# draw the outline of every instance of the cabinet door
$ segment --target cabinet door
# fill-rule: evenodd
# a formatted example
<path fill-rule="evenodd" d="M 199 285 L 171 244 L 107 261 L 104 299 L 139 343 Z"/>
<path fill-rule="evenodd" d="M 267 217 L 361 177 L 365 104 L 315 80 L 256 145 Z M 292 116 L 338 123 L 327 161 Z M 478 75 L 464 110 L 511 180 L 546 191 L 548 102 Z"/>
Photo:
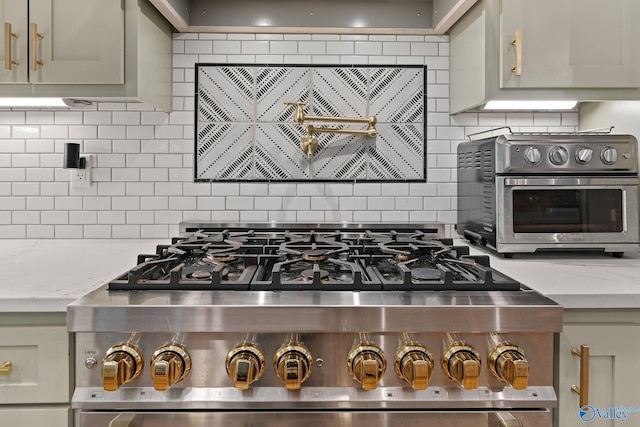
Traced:
<path fill-rule="evenodd" d="M 501 5 L 501 63 L 501 88 L 609 88 L 640 87 L 640 27 L 636 24 L 640 16 L 640 3 L 636 0 L 502 0 Z M 522 33 L 521 55 L 522 71 L 518 77 L 511 69 L 516 63 L 516 48 L 512 43 L 518 28 Z"/>
<path fill-rule="evenodd" d="M 28 35 L 27 26 L 28 2 L 24 1 L 6 0 L 0 0 L 0 22 L 2 34 L 2 41 L 0 44 L 0 59 L 1 63 L 0 74 L 0 83 L 25 83 L 28 79 L 28 59 L 27 55 Z"/>
<path fill-rule="evenodd" d="M 617 426 L 640 425 L 640 413 L 630 412 L 626 419 L 605 418 L 612 414 L 610 408 L 639 407 L 637 386 L 640 382 L 640 371 L 636 368 L 640 349 L 640 326 L 634 325 L 565 325 L 559 341 L 558 391 L 559 407 L 559 425 L 563 427 L 584 427 L 585 423 L 592 421 L 599 426 Z M 590 346 L 588 401 L 589 409 L 581 415 L 579 405 L 579 396 L 570 390 L 573 385 L 580 385 L 580 358 L 571 354 L 571 348 L 580 348 L 581 344 Z"/>
<path fill-rule="evenodd" d="M 31 64 L 30 83 L 89 83 L 94 84 L 109 83 L 120 84 L 124 82 L 124 11 L 122 0 L 45 0 L 30 0 L 29 17 L 30 33 L 36 32 L 39 36 L 31 40 L 31 48 L 35 48 L 35 57 L 38 64 Z M 36 29 L 32 30 L 34 24 Z"/>
<path fill-rule="evenodd" d="M 0 330 L 0 365 L 11 362 L 11 369 L 4 372 L 0 377 L 0 404 L 54 403 L 69 403 L 70 385 L 69 337 L 65 326 L 2 326 Z"/>

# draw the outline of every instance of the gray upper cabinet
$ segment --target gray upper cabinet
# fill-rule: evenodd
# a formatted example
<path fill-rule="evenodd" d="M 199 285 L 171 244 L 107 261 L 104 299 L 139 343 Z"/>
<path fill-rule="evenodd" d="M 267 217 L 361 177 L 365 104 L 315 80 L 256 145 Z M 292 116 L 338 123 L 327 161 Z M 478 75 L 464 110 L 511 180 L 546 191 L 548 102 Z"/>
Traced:
<path fill-rule="evenodd" d="M 450 29 L 450 113 L 456 113 L 477 108 L 490 100 L 571 100 L 582 101 L 640 99 L 640 34 L 640 3 L 636 0 L 480 0 Z"/>
<path fill-rule="evenodd" d="M 165 111 L 171 110 L 172 55 L 172 28 L 160 13 L 146 0 L 0 0 L 0 21 L 3 25 L 3 41 L 0 45 L 0 59 L 2 63 L 0 97 L 60 97 L 97 101 L 101 100 L 143 102 Z"/>
<path fill-rule="evenodd" d="M 122 0 L 57 0 L 36 0 L 22 1 L 0 0 L 0 16 L 4 25 L 4 41 L 1 54 L 4 63 L 1 81 L 5 83 L 45 83 L 49 84 L 78 83 L 102 84 L 124 82 L 124 11 Z"/>
<path fill-rule="evenodd" d="M 640 87 L 640 27 L 636 24 L 640 15 L 640 3 L 636 0 L 501 0 L 502 87 L 545 88 L 549 87 L 568 88 Z M 517 49 L 520 57 L 521 67 L 520 75 L 516 74 Z M 519 32 L 519 46 L 512 43 Z"/>

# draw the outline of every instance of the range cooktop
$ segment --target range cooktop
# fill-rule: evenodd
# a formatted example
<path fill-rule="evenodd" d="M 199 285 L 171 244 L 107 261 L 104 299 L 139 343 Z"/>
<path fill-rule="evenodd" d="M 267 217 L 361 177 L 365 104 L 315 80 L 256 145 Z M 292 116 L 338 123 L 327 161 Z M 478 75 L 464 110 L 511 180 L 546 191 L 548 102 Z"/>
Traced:
<path fill-rule="evenodd" d="M 441 225 L 410 224 L 396 225 L 368 224 L 364 225 L 330 224 L 311 225 L 299 224 L 280 225 L 266 224 L 233 225 L 223 224 L 181 224 L 181 236 L 173 238 L 170 244 L 158 245 L 154 254 L 139 254 L 136 266 L 109 283 L 109 290 L 237 290 L 241 291 L 332 290 L 356 291 L 377 290 L 409 291 L 415 290 L 520 290 L 520 283 L 491 268 L 488 255 L 470 255 L 468 246 L 455 246 L 452 239 L 442 237 L 444 233 Z"/>

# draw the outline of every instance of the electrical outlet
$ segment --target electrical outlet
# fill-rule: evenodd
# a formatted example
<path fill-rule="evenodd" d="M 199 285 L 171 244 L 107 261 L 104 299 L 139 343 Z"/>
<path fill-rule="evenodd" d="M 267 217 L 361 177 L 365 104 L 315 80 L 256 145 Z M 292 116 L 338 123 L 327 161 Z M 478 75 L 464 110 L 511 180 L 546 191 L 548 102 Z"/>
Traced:
<path fill-rule="evenodd" d="M 92 176 L 91 172 L 92 166 L 92 155 L 85 155 L 85 169 L 72 169 L 72 187 L 90 187 L 92 183 Z"/>

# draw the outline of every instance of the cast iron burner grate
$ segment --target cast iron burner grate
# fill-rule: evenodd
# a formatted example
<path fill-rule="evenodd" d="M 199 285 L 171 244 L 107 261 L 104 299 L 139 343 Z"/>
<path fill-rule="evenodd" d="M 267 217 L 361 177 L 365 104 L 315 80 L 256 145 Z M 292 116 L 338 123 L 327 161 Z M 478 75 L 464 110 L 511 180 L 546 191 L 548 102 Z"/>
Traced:
<path fill-rule="evenodd" d="M 326 290 L 357 291 L 377 290 L 394 291 L 429 290 L 520 290 L 521 284 L 491 268 L 488 256 L 470 256 L 468 246 L 453 246 L 453 239 L 446 239 L 427 226 L 420 229 L 414 225 L 398 226 L 387 228 L 379 225 L 340 227 L 332 224 L 328 227 L 312 226 L 305 228 L 298 224 L 290 229 L 267 226 L 244 229 L 238 226 L 202 227 L 190 230 L 187 236 L 171 239 L 172 245 L 158 245 L 155 254 L 140 254 L 135 267 L 109 283 L 109 290 L 243 290 L 247 291 Z"/>

